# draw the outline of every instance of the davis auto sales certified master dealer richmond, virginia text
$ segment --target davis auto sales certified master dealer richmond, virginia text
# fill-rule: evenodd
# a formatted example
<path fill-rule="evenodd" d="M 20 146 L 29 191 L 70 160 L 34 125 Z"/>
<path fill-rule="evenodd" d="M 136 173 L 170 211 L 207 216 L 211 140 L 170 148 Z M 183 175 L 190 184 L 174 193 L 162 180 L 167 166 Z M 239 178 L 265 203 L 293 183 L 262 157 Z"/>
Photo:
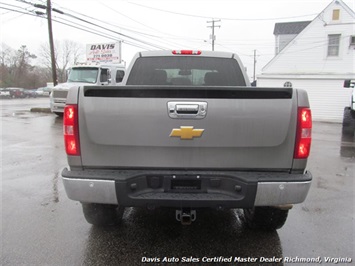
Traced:
<path fill-rule="evenodd" d="M 352 263 L 352 258 L 344 257 L 346 258 L 340 258 L 324 257 L 324 260 L 320 257 L 312 258 L 290 257 L 274 257 L 276 256 L 270 258 L 266 257 L 225 257 L 221 256 L 217 257 L 204 257 L 200 258 L 189 256 L 191 257 L 180 257 L 182 258 L 174 257 L 161 257 L 163 258 L 157 257 L 152 258 L 146 257 L 142 257 L 141 262 L 146 263 L 180 263 L 178 262 L 187 263 L 197 263 L 201 262 L 208 263 L 250 263 L 260 262 L 271 263 L 318 263 L 320 264 L 324 262 L 329 264 L 348 263 Z"/>

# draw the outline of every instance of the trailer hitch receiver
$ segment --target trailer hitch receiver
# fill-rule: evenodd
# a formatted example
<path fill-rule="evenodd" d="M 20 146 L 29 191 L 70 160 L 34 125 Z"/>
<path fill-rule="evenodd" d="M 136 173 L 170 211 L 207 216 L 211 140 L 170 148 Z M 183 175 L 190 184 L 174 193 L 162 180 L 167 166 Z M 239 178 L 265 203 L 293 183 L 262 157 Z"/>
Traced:
<path fill-rule="evenodd" d="M 196 210 L 186 209 L 182 209 L 180 210 L 176 210 L 176 217 L 177 221 L 181 222 L 182 225 L 189 225 L 194 221 L 196 220 Z"/>

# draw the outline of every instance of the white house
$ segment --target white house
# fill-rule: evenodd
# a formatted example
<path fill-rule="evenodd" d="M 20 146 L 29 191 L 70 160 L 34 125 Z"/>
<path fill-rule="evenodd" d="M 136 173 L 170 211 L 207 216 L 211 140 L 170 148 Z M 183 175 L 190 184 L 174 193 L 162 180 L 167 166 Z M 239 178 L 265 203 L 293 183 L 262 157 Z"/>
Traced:
<path fill-rule="evenodd" d="M 311 23 L 303 22 L 304 28 L 297 34 L 288 39 L 289 43 L 281 50 L 280 45 L 277 41 L 281 37 L 276 36 L 275 52 L 278 54 L 262 69 L 262 74 L 258 76 L 258 86 L 273 87 L 277 87 L 284 86 L 298 88 L 307 90 L 309 97 L 312 110 L 313 120 L 318 121 L 341 122 L 342 120 L 344 107 L 349 105 L 351 96 L 351 89 L 343 88 L 344 79 L 355 79 L 355 13 L 345 3 L 340 0 L 333 0 Z"/>
<path fill-rule="evenodd" d="M 286 47 L 288 43 L 294 39 L 302 30 L 309 25 L 311 21 L 302 21 L 298 22 L 292 22 L 280 23 L 276 23 L 274 28 L 275 44 L 275 56 L 279 53 Z"/>

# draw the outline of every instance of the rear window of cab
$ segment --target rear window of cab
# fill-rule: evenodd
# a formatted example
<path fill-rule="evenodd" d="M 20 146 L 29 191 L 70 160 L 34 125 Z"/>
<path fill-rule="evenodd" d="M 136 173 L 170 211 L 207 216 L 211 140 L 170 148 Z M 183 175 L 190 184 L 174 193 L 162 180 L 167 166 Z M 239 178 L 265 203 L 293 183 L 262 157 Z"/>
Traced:
<path fill-rule="evenodd" d="M 243 74 L 238 63 L 235 59 L 229 58 L 195 57 L 197 56 L 163 56 L 159 57 L 142 57 L 137 59 L 134 64 L 127 81 L 127 85 L 152 85 L 201 86 L 245 86 L 246 84 Z"/>

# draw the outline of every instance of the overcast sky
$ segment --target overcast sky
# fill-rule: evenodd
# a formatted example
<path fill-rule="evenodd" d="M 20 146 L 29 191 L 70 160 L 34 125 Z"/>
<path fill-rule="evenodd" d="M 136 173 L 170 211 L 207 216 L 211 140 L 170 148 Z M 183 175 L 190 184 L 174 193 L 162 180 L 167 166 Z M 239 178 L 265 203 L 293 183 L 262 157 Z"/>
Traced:
<path fill-rule="evenodd" d="M 137 51 L 159 49 L 189 49 L 212 50 L 210 37 L 212 32 L 210 20 L 221 20 L 215 23 L 215 32 L 216 38 L 214 50 L 234 52 L 238 54 L 247 68 L 249 76 L 253 76 L 254 49 L 257 55 L 257 74 L 269 61 L 274 55 L 274 38 L 273 31 L 275 23 L 282 22 L 313 20 L 319 13 L 327 7 L 331 0 L 207 0 L 140 0 L 52 0 L 52 7 L 64 12 L 66 14 L 53 13 L 53 32 L 55 40 L 70 40 L 84 45 L 94 43 L 106 43 L 123 38 L 122 57 L 128 63 Z M 39 3 L 46 4 L 46 0 L 0 0 L 0 20 L 1 42 L 16 50 L 22 45 L 26 45 L 31 53 L 39 54 L 40 45 L 48 42 L 48 31 L 47 20 L 38 16 L 31 16 L 35 10 L 42 11 L 30 4 Z M 355 0 L 343 0 L 351 9 L 355 11 Z M 84 28 L 99 35 L 81 30 L 73 27 Z M 27 14 L 19 13 L 11 10 L 16 10 Z M 61 23 L 70 24 L 75 27 L 68 26 Z M 81 20 L 86 20 L 89 24 Z"/>

